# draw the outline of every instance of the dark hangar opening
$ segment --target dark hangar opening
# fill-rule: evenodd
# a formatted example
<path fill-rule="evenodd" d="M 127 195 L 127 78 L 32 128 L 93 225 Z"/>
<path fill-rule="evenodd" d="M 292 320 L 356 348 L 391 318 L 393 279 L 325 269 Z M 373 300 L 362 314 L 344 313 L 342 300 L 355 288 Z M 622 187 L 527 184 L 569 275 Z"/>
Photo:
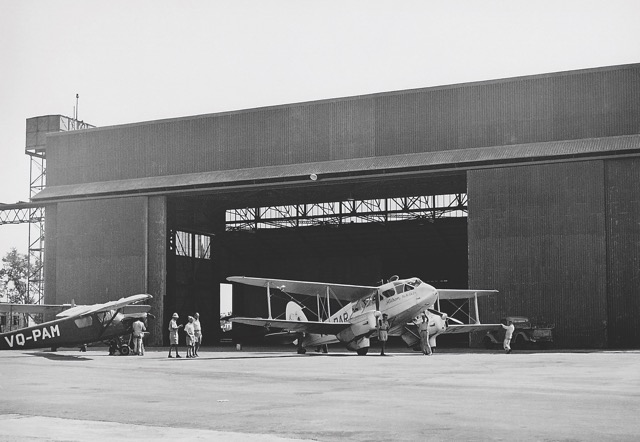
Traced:
<path fill-rule="evenodd" d="M 169 240 L 167 266 L 167 288 L 164 323 L 175 310 L 186 320 L 186 315 L 199 310 L 210 344 L 218 342 L 222 336 L 218 321 L 220 314 L 220 284 L 229 276 L 237 275 L 372 285 L 393 275 L 404 277 L 415 276 L 440 288 L 466 288 L 468 283 L 467 218 L 461 211 L 435 210 L 444 205 L 466 210 L 466 200 L 416 199 L 411 197 L 443 195 L 466 195 L 466 174 L 459 172 L 408 178 L 331 184 L 314 183 L 307 187 L 277 187 L 205 194 L 172 196 L 168 200 Z M 265 291 L 254 287 L 236 286 L 233 293 L 233 315 L 268 317 Z M 260 218 L 264 223 L 251 226 L 251 219 L 239 223 L 232 215 L 236 211 L 256 217 L 255 208 L 275 208 L 277 223 Z M 235 326 L 232 337 L 239 340 L 250 339 L 257 331 Z M 272 303 L 274 317 L 284 310 L 287 300 L 282 296 L 273 296 Z M 300 214 L 302 206 L 310 213 L 315 209 L 311 221 Z M 336 213 L 326 214 L 318 209 L 326 209 L 326 203 L 335 203 L 331 208 Z M 355 217 L 350 216 L 349 210 L 358 211 Z M 377 211 L 371 207 L 381 205 Z"/>

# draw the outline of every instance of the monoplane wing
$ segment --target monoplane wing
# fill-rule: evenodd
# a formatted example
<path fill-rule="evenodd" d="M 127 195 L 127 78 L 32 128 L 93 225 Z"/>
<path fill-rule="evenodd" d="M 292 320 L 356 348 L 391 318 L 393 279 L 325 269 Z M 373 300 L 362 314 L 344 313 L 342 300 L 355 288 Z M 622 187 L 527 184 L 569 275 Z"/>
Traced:
<path fill-rule="evenodd" d="M 230 320 L 233 322 L 256 326 L 264 327 L 268 329 L 274 328 L 298 332 L 331 335 L 335 335 L 352 325 L 347 322 L 328 322 L 306 321 L 294 321 L 275 319 L 237 317 Z"/>
<path fill-rule="evenodd" d="M 26 304 L 4 303 L 0 303 L 0 312 L 5 313 L 20 313 L 35 314 L 58 313 L 73 306 L 69 304 L 64 305 L 42 304 Z"/>
<path fill-rule="evenodd" d="M 438 289 L 439 299 L 443 300 L 462 299 L 469 299 L 473 298 L 477 295 L 478 297 L 485 296 L 498 293 L 498 290 L 478 290 L 450 289 Z"/>
<path fill-rule="evenodd" d="M 138 295 L 133 295 L 126 298 L 122 298 L 116 301 L 111 301 L 103 304 L 87 305 L 81 305 L 73 307 L 58 314 L 57 317 L 65 317 L 83 315 L 119 309 L 132 304 L 152 298 L 152 296 L 148 294 L 136 294 Z"/>
<path fill-rule="evenodd" d="M 345 301 L 353 302 L 370 295 L 376 292 L 377 287 L 371 286 L 362 286 L 341 284 L 287 280 L 238 276 L 227 277 L 227 281 L 248 285 L 282 290 L 283 292 L 309 296 L 325 296 L 328 289 L 338 299 Z"/>

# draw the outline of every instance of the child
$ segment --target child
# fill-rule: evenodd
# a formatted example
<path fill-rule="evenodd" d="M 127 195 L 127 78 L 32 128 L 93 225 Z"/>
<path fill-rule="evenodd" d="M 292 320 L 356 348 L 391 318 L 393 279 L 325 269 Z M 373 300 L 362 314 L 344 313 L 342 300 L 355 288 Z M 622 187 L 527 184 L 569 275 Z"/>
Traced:
<path fill-rule="evenodd" d="M 194 321 L 194 317 L 188 316 L 188 322 L 185 327 L 185 331 L 187 334 L 186 340 L 187 350 L 187 358 L 194 358 L 195 356 L 194 345 L 195 347 L 195 334 Z"/>

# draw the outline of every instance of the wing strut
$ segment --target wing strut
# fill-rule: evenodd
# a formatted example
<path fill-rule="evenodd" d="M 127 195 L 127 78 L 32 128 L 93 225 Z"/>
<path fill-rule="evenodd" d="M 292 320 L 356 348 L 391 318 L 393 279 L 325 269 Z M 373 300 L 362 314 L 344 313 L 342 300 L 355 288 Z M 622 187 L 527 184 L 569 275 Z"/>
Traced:
<path fill-rule="evenodd" d="M 274 319 L 272 318 L 271 301 L 271 294 L 270 289 L 271 283 L 269 280 L 267 283 L 267 294 L 268 314 L 268 319 Z"/>
<path fill-rule="evenodd" d="M 331 314 L 330 299 L 330 288 L 328 285 L 326 288 L 326 299 L 328 311 L 328 318 L 331 318 Z"/>
<path fill-rule="evenodd" d="M 475 316 L 476 320 L 475 322 L 476 324 L 480 324 L 479 313 L 478 302 L 478 298 L 477 293 L 478 292 L 474 293 L 474 298 Z"/>

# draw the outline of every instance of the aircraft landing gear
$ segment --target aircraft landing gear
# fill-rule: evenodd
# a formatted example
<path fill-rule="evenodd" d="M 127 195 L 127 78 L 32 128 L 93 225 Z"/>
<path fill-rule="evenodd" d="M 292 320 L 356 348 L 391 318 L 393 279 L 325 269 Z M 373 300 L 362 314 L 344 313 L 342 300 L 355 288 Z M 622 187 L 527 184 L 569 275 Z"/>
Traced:
<path fill-rule="evenodd" d="M 306 349 L 303 347 L 299 347 L 297 350 L 297 354 L 306 354 Z"/>
<path fill-rule="evenodd" d="M 357 349 L 357 355 L 361 356 L 365 356 L 367 354 L 369 347 L 365 347 Z"/>

